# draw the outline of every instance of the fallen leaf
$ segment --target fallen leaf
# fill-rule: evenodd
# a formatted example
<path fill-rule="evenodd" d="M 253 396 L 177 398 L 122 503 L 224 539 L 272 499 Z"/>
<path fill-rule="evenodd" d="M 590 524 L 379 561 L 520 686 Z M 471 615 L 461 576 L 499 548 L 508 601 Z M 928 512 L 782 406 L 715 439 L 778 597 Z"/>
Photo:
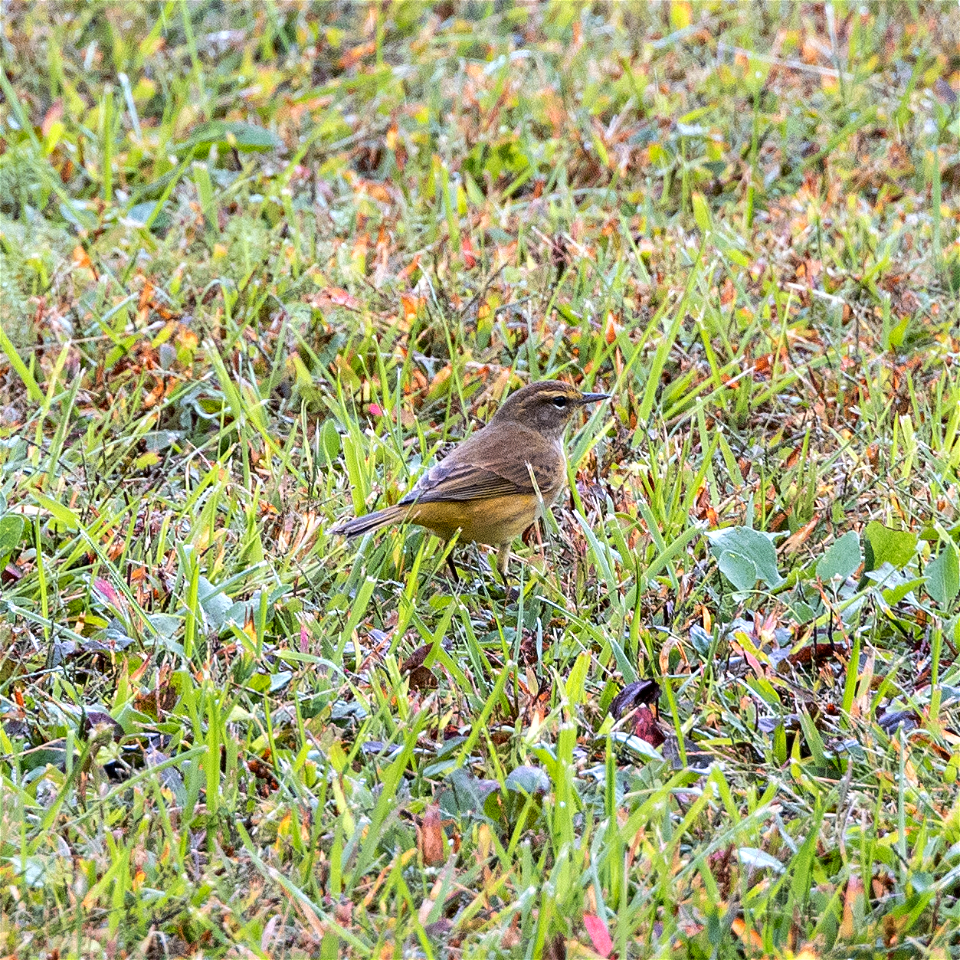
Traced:
<path fill-rule="evenodd" d="M 638 708 L 643 705 L 653 704 L 658 700 L 660 693 L 660 686 L 653 680 L 644 680 L 628 684 L 611 702 L 608 711 L 615 719 L 619 719 L 630 711 Z"/>
<path fill-rule="evenodd" d="M 583 914 L 583 922 L 595 951 L 602 957 L 609 957 L 613 949 L 613 942 L 605 922 L 599 916 L 591 914 Z"/>
<path fill-rule="evenodd" d="M 438 866 L 444 863 L 447 857 L 447 844 L 439 804 L 432 804 L 427 807 L 417 832 L 418 838 L 418 849 L 425 865 L 430 866 Z"/>
<path fill-rule="evenodd" d="M 72 251 L 72 258 L 75 265 L 80 268 L 89 270 L 93 275 L 95 279 L 99 279 L 97 272 L 89 255 L 82 245 L 77 244 Z"/>

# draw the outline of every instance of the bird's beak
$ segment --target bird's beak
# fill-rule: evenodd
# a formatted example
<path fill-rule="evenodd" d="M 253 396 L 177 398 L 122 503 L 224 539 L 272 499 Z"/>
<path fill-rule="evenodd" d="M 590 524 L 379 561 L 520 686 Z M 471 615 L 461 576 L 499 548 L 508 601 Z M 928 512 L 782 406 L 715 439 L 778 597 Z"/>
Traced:
<path fill-rule="evenodd" d="M 608 399 L 613 395 L 600 393 L 583 393 L 580 398 L 579 403 L 583 405 Z"/>

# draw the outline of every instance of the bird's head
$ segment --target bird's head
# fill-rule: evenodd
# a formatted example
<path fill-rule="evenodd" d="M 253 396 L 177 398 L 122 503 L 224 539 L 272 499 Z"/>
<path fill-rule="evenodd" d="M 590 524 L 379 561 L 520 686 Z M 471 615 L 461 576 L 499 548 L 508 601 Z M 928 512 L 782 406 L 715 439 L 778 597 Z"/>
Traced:
<path fill-rule="evenodd" d="M 550 439 L 559 439 L 568 423 L 576 411 L 587 404 L 607 399 L 610 395 L 598 393 L 582 393 L 573 386 L 557 380 L 547 380 L 530 384 L 511 395 L 498 410 L 490 424 L 517 422 L 540 433 Z"/>

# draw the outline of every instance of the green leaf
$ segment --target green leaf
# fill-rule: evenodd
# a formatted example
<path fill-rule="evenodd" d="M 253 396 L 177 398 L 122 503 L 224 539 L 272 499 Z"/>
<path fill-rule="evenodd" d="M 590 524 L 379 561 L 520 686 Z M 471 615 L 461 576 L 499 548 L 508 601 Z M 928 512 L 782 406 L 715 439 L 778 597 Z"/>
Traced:
<path fill-rule="evenodd" d="M 565 686 L 566 697 L 573 704 L 578 704 L 586 699 L 586 682 L 588 673 L 592 660 L 592 653 L 585 652 L 580 654 L 571 670 Z"/>
<path fill-rule="evenodd" d="M 901 582 L 891 582 L 880 592 L 885 602 L 892 607 L 911 595 L 914 590 L 925 584 L 925 578 L 917 577 L 918 578 L 906 579 Z"/>
<path fill-rule="evenodd" d="M 737 591 L 748 591 L 754 588 L 758 580 L 771 588 L 783 582 L 777 569 L 775 548 L 771 539 L 767 534 L 745 527 L 734 527 L 707 533 L 711 551 L 717 560 L 720 569 Z"/>
<path fill-rule="evenodd" d="M 769 869 L 777 873 L 783 873 L 785 870 L 784 864 L 775 857 L 768 853 L 758 848 L 743 847 L 737 850 L 738 857 L 743 864 L 753 869 Z"/>
<path fill-rule="evenodd" d="M 520 792 L 529 795 L 543 794 L 549 792 L 551 785 L 550 777 L 541 768 L 528 765 L 522 765 L 517 767 L 508 774 L 505 781 L 505 788 L 511 791 Z"/>
<path fill-rule="evenodd" d="M 492 780 L 481 780 L 462 768 L 455 768 L 446 779 L 448 789 L 441 794 L 440 801 L 442 809 L 455 816 L 475 815 L 483 811 L 487 797 L 498 790 L 499 784 Z"/>
<path fill-rule="evenodd" d="M 907 531 L 901 531 L 888 528 L 878 521 L 870 521 L 864 530 L 865 546 L 865 570 L 870 571 L 875 570 L 887 561 L 896 569 L 902 569 L 916 554 L 917 534 Z"/>
<path fill-rule="evenodd" d="M 286 671 L 279 671 L 271 676 L 269 689 L 272 694 L 277 692 L 287 687 L 293 678 L 293 672 L 288 670 Z"/>
<path fill-rule="evenodd" d="M 76 514 L 71 509 L 47 496 L 39 493 L 34 493 L 34 498 L 38 504 L 46 508 L 53 516 L 58 521 L 68 530 L 77 530 L 81 528 L 81 525 Z"/>
<path fill-rule="evenodd" d="M 340 435 L 333 420 L 329 418 L 321 429 L 321 442 L 324 450 L 328 458 L 331 462 L 335 462 L 340 453 L 341 447 L 341 440 Z"/>
<path fill-rule="evenodd" d="M 162 613 L 149 614 L 148 618 L 158 636 L 168 640 L 173 638 L 177 632 L 183 625 L 183 617 Z"/>
<path fill-rule="evenodd" d="M 44 395 L 40 389 L 34 377 L 31 369 L 27 366 L 19 355 L 14 345 L 4 332 L 4 328 L 0 325 L 0 352 L 4 353 L 11 366 L 26 388 L 31 401 L 35 403 L 43 403 Z"/>
<path fill-rule="evenodd" d="M 178 145 L 177 150 L 183 150 L 198 146 L 210 146 L 214 144 L 237 148 L 242 151 L 263 151 L 277 149 L 283 146 L 283 142 L 277 135 L 262 127 L 250 123 L 214 121 L 198 126 L 186 141 Z"/>
<path fill-rule="evenodd" d="M 835 578 L 844 579 L 854 573 L 862 561 L 862 555 L 859 535 L 854 531 L 850 531 L 835 540 L 818 562 L 816 570 L 818 578 L 825 581 Z"/>
<path fill-rule="evenodd" d="M 755 564 L 749 557 L 732 551 L 722 552 L 718 557 L 718 565 L 721 571 L 738 591 L 745 591 L 752 590 L 759 578 L 759 572 Z"/>
<path fill-rule="evenodd" d="M 610 739 L 614 742 L 648 760 L 663 762 L 664 758 L 663 754 L 657 749 L 640 737 L 625 731 L 616 731 L 610 734 Z"/>
<path fill-rule="evenodd" d="M 229 618 L 234 602 L 222 592 L 221 588 L 216 586 L 202 575 L 199 579 L 198 599 L 208 625 L 218 632 Z"/>
<path fill-rule="evenodd" d="M 695 191 L 692 195 L 692 202 L 694 217 L 696 223 L 702 234 L 706 235 L 711 232 L 712 226 L 710 210 L 706 201 L 702 193 Z"/>
<path fill-rule="evenodd" d="M 164 205 L 163 200 L 150 200 L 135 204 L 125 213 L 125 219 L 139 227 L 145 227 L 156 222 L 158 226 L 162 226 L 159 220 L 160 213 Z"/>
<path fill-rule="evenodd" d="M 948 608 L 960 592 L 960 554 L 957 547 L 952 541 L 947 541 L 937 556 L 927 564 L 925 571 L 927 579 L 926 590 L 940 608 Z M 0 556 L 3 552 L 0 547 Z"/>
<path fill-rule="evenodd" d="M 0 560 L 7 558 L 16 550 L 20 543 L 26 526 L 24 517 L 17 514 L 8 514 L 0 517 Z"/>

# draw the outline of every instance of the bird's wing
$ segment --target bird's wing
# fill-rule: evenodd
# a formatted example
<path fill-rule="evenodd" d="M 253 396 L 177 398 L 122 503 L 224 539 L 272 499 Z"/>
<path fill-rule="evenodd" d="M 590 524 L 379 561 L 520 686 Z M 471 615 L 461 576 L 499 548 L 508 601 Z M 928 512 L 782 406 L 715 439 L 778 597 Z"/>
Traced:
<path fill-rule="evenodd" d="M 505 456 L 490 458 L 482 455 L 484 451 L 476 445 L 468 450 L 465 445 L 428 471 L 402 499 L 400 504 L 479 500 L 518 494 L 533 494 L 536 488 L 547 501 L 552 500 L 557 484 L 557 473 L 562 464 L 562 455 L 558 452 L 553 456 L 526 457 L 522 450 L 511 451 Z"/>

